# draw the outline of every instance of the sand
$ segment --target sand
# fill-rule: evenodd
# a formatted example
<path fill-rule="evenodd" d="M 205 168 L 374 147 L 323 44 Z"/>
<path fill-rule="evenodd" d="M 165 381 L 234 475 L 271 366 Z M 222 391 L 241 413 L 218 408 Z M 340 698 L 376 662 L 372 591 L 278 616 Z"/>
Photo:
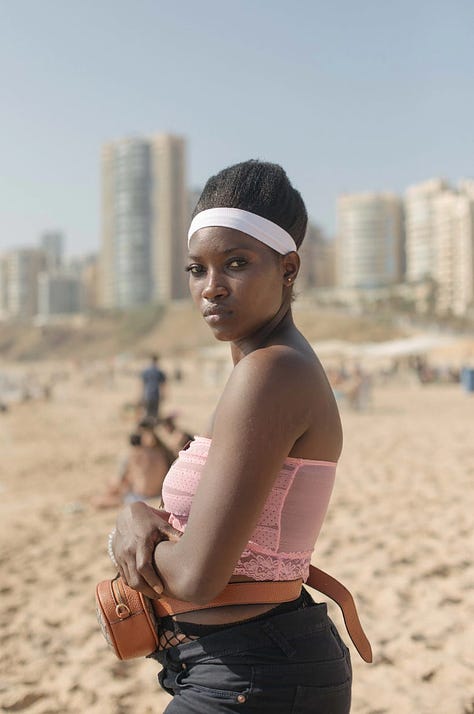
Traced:
<path fill-rule="evenodd" d="M 474 658 L 472 536 L 474 458 L 473 433 L 474 399 L 457 385 L 419 385 L 409 379 L 375 387 L 373 405 L 362 414 L 341 405 L 346 440 L 333 499 L 312 561 L 344 581 L 353 591 L 376 657 L 372 666 L 362 662 L 350 644 L 354 664 L 353 714 L 466 714 L 474 712 Z M 137 385 L 126 370 L 112 379 L 98 371 L 65 367 L 71 378 L 57 383 L 51 400 L 13 404 L 7 414 L 0 414 L 0 556 L 1 570 L 0 593 L 0 711 L 33 714 L 145 714 L 162 712 L 170 698 L 156 686 L 157 663 L 147 660 L 120 663 L 107 649 L 96 622 L 93 591 L 96 581 L 114 575 L 106 551 L 107 534 L 114 522 L 114 511 L 97 512 L 88 505 L 88 497 L 101 488 L 115 470 L 133 422 L 121 407 L 136 395 Z M 181 424 L 193 432 L 201 431 L 217 397 L 218 388 L 191 378 L 169 386 L 165 410 L 179 410 Z M 346 641 L 347 637 L 337 607 L 329 608 Z"/>

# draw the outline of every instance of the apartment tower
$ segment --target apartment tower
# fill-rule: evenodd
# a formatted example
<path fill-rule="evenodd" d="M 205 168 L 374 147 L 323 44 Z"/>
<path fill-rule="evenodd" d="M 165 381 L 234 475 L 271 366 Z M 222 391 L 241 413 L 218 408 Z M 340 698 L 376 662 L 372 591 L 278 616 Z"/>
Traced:
<path fill-rule="evenodd" d="M 441 315 L 451 314 L 461 316 L 474 307 L 474 187 L 467 182 L 457 191 L 446 191 L 440 194 L 434 202 L 434 226 L 433 235 L 435 242 L 435 257 L 433 274 L 436 284 L 436 312 Z"/>
<path fill-rule="evenodd" d="M 335 283 L 335 248 L 334 241 L 328 240 L 318 226 L 309 222 L 304 240 L 299 252 L 301 260 L 301 266 L 298 275 L 297 287 L 299 291 L 311 290 L 321 288 L 333 287 Z"/>
<path fill-rule="evenodd" d="M 473 307 L 474 297 L 474 181 L 461 181 L 457 190 L 441 179 L 431 179 L 422 183 L 409 187 L 405 195 L 406 233 L 407 277 L 408 282 L 432 280 L 435 290 L 435 309 L 439 315 L 463 315 L 468 309 Z"/>
<path fill-rule="evenodd" d="M 436 259 L 434 231 L 435 215 L 435 201 L 440 195 L 449 190 L 448 184 L 442 179 L 434 178 L 409 187 L 405 193 L 405 240 L 406 262 L 406 278 L 408 282 L 418 282 L 434 277 Z"/>
<path fill-rule="evenodd" d="M 100 267 L 101 305 L 108 308 L 129 308 L 151 302 L 164 302 L 185 296 L 187 292 L 184 269 L 186 249 L 187 201 L 185 169 L 185 139 L 173 135 L 163 134 L 145 138 L 127 138 L 106 144 L 102 151 L 102 238 Z"/>
<path fill-rule="evenodd" d="M 32 317 L 37 313 L 38 305 L 38 277 L 40 272 L 45 269 L 46 259 L 44 252 L 40 249 L 26 247 L 10 251 L 5 254 L 2 272 L 5 284 L 3 288 L 6 312 L 9 317 L 17 319 L 27 319 Z"/>
<path fill-rule="evenodd" d="M 399 197 L 390 193 L 362 193 L 341 195 L 337 200 L 337 282 L 340 287 L 368 289 L 386 286 L 400 282 L 402 278 L 403 268 L 403 221 L 402 204 Z"/>
<path fill-rule="evenodd" d="M 47 231 L 41 235 L 40 241 L 40 245 L 46 257 L 46 267 L 48 271 L 55 271 L 60 269 L 63 265 L 64 253 L 64 235 L 59 231 Z"/>

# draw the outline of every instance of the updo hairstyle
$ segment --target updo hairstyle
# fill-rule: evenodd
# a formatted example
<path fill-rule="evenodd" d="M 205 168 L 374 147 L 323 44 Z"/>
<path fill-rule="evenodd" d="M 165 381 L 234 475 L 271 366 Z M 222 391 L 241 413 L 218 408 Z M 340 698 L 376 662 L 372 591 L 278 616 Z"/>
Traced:
<path fill-rule="evenodd" d="M 304 202 L 300 194 L 291 184 L 283 168 L 276 164 L 253 159 L 227 167 L 208 179 L 193 213 L 193 217 L 202 211 L 213 208 L 237 208 L 254 213 L 275 223 L 288 232 L 293 238 L 299 249 L 305 236 L 308 218 Z"/>

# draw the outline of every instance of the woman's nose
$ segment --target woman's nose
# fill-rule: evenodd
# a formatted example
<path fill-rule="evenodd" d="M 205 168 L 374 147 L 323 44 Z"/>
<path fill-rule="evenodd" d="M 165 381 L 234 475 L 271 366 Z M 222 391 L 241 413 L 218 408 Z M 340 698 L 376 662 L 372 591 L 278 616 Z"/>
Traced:
<path fill-rule="evenodd" d="M 228 292 L 227 288 L 221 283 L 224 282 L 218 278 L 220 277 L 212 273 L 208 273 L 207 280 L 202 292 L 202 296 L 210 301 L 216 298 L 227 296 Z"/>

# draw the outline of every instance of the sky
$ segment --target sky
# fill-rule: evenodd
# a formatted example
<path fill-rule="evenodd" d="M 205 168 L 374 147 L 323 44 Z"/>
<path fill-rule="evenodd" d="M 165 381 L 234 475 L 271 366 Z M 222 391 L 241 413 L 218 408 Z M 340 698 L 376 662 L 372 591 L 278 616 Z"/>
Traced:
<path fill-rule="evenodd" d="M 189 187 L 202 187 L 209 176 L 229 164 L 255 157 L 280 163 L 303 196 L 311 219 L 332 236 L 336 230 L 335 205 L 339 193 L 372 190 L 403 192 L 407 186 L 437 175 L 453 182 L 474 175 L 474 3 L 470 0 L 399 0 L 387 3 L 382 0 L 287 0 L 240 0 L 234 3 L 209 0 L 0 0 L 0 250 L 38 243 L 40 233 L 54 228 L 65 232 L 68 253 L 74 255 L 97 251 L 100 243 L 100 151 L 103 143 L 116 138 L 171 132 L 187 137 Z"/>

